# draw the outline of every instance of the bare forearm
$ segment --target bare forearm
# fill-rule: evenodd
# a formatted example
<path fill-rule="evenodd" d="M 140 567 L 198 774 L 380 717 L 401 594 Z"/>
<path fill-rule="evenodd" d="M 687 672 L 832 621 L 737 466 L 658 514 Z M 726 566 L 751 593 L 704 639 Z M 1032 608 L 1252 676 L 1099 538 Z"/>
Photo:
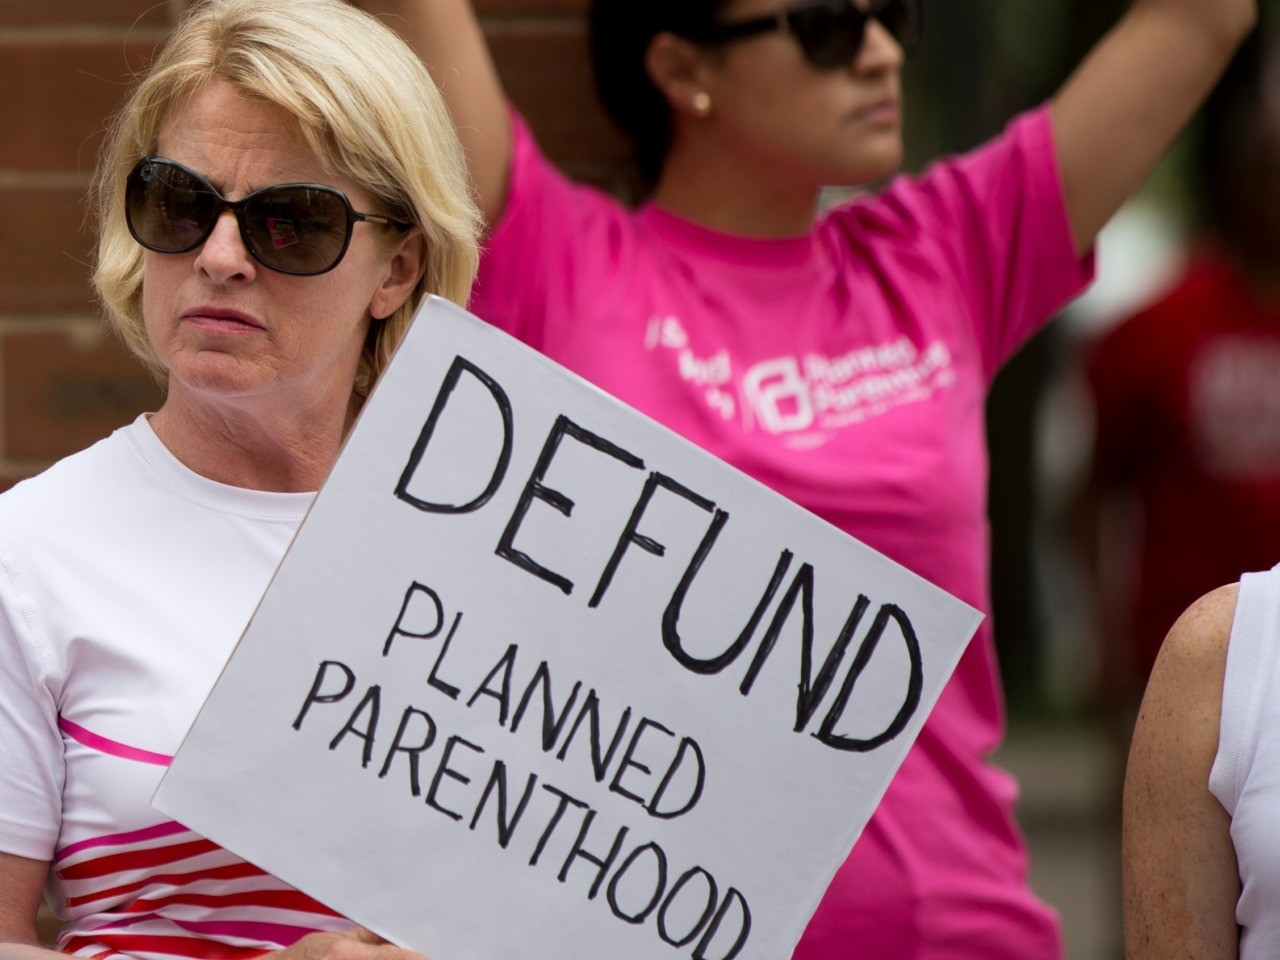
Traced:
<path fill-rule="evenodd" d="M 1258 0 L 1133 0 L 1131 7 L 1132 12 L 1147 11 L 1161 17 L 1177 18 L 1193 24 L 1195 30 L 1199 31 L 1209 44 L 1218 46 L 1220 50 L 1228 55 L 1255 24 L 1258 11 Z"/>
<path fill-rule="evenodd" d="M 354 4 L 379 17 L 402 36 L 425 63 L 448 104 L 465 151 L 485 220 L 492 222 L 501 214 L 505 201 L 511 156 L 511 133 L 507 117 L 505 95 L 482 30 L 469 0 L 353 0 Z"/>
<path fill-rule="evenodd" d="M 1090 248 L 1099 229 L 1129 196 L 1139 189 L 1218 80 L 1234 52 L 1256 21 L 1256 0 L 1135 0 L 1129 11 L 1085 59 L 1053 101 L 1053 119 L 1073 234 L 1080 252 Z"/>

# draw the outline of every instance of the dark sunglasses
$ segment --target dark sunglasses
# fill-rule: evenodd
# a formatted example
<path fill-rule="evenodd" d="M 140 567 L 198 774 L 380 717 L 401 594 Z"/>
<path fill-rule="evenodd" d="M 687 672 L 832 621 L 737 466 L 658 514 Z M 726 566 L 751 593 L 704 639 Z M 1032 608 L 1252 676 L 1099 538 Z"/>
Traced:
<path fill-rule="evenodd" d="M 307 277 L 324 273 L 339 265 L 349 245 L 356 220 L 406 229 L 413 224 L 386 216 L 357 212 L 342 191 L 326 185 L 303 183 L 276 185 L 260 189 L 236 201 L 226 200 L 206 179 L 174 161 L 154 156 L 140 160 L 129 174 L 126 187 L 126 221 L 131 234 L 140 245 L 155 252 L 178 254 L 195 249 L 208 239 L 224 209 L 234 212 L 244 245 L 255 260 L 276 272 Z"/>
<path fill-rule="evenodd" d="M 738 22 L 715 24 L 705 29 L 684 34 L 689 39 L 705 43 L 722 43 L 778 30 L 792 35 L 798 42 L 807 60 L 815 67 L 826 70 L 847 66 L 855 60 L 862 46 L 868 21 L 875 19 L 890 33 L 908 55 L 914 51 L 921 37 L 923 24 L 923 0 L 873 0 L 865 11 L 855 6 L 852 0 L 808 0 L 769 15 Z"/>

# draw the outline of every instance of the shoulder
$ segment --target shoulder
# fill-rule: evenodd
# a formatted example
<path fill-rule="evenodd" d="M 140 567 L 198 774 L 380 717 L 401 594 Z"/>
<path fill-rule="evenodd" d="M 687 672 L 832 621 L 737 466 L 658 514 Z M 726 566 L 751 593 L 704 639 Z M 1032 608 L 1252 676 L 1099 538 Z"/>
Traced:
<path fill-rule="evenodd" d="M 1130 750 L 1128 781 L 1164 784 L 1159 789 L 1162 804 L 1176 797 L 1197 801 L 1207 798 L 1209 776 L 1217 751 L 1223 687 L 1228 650 L 1239 592 L 1237 584 L 1230 584 L 1209 592 L 1190 606 L 1173 625 L 1161 647 L 1145 691 Z"/>
<path fill-rule="evenodd" d="M 1236 585 L 1215 589 L 1190 606 L 1173 626 L 1158 657 L 1139 716 L 1128 758 L 1124 792 L 1124 856 L 1126 925 L 1133 957 L 1197 956 L 1236 957 L 1235 903 L 1239 894 L 1239 871 L 1232 842 L 1230 817 L 1210 787 L 1217 752 L 1225 660 L 1238 598 Z"/>
<path fill-rule="evenodd" d="M 633 214 L 632 210 L 599 187 L 592 184 L 575 181 L 554 165 L 543 152 L 530 127 L 518 113 L 512 113 L 513 160 L 507 199 L 503 214 L 494 225 L 490 233 L 490 241 L 510 228 L 509 224 L 523 217 L 537 217 L 544 228 L 563 227 L 563 219 L 570 214 L 626 221 Z"/>
<path fill-rule="evenodd" d="M 114 472 L 111 465 L 118 461 L 125 440 L 122 431 L 118 431 L 88 447 L 56 462 L 43 471 L 17 484 L 0 495 L 0 518 L 14 518 L 23 516 L 34 507 L 47 501 L 76 496 L 107 487 Z"/>
<path fill-rule="evenodd" d="M 1162 764 L 1187 765 L 1207 773 L 1217 751 L 1228 650 L 1239 596 L 1239 584 L 1229 584 L 1207 593 L 1186 609 L 1167 634 L 1152 669 L 1142 703 L 1133 748 L 1137 755 L 1148 741 L 1161 744 Z"/>
<path fill-rule="evenodd" d="M 516 115 L 513 161 L 503 213 L 493 224 L 483 243 L 483 252 L 469 308 L 490 323 L 532 344 L 542 345 L 546 325 L 578 317 L 573 305 L 600 299 L 600 285 L 625 275 L 634 251 L 637 219 L 633 211 L 599 188 L 575 182 L 563 174 L 542 154 L 527 125 Z"/>
<path fill-rule="evenodd" d="M 129 442 L 121 430 L 87 448 L 60 460 L 42 472 L 17 484 L 0 495 L 0 557 L 9 565 L 39 543 L 50 549 L 74 551 L 104 519 L 118 513 L 127 501 L 128 477 L 133 475 L 128 458 Z"/>
<path fill-rule="evenodd" d="M 1228 635 L 1239 597 L 1240 585 L 1236 582 L 1216 588 L 1195 601 L 1180 617 L 1171 630 L 1171 637 L 1176 637 L 1176 643 L 1184 643 L 1196 648 L 1212 645 L 1215 650 L 1220 646 L 1225 648 L 1225 638 L 1219 635 L 1224 631 Z"/>
<path fill-rule="evenodd" d="M 864 194 L 834 208 L 820 225 L 890 241 L 896 237 L 917 252 L 924 241 L 961 258 L 990 259 L 991 250 L 1020 245 L 1042 251 L 1041 261 L 1052 264 L 1058 256 L 1072 262 L 1077 259 L 1070 248 L 1061 189 L 1047 108 L 1043 107 L 1014 118 L 1001 133 L 970 150 L 936 159 L 921 171 L 898 174 L 874 194 Z"/>
<path fill-rule="evenodd" d="M 1196 689 L 1212 690 L 1215 700 L 1220 694 L 1228 648 L 1239 597 L 1239 583 L 1233 583 L 1218 588 L 1203 596 L 1188 607 L 1174 624 L 1165 640 L 1152 675 L 1152 684 L 1168 684 L 1168 679 L 1177 679 L 1179 687 L 1185 692 Z"/>

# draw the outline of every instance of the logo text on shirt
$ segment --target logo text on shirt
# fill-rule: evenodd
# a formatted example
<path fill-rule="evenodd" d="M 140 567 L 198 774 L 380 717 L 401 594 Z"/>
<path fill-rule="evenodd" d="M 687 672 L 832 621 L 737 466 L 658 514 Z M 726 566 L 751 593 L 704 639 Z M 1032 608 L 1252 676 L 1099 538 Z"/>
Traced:
<path fill-rule="evenodd" d="M 920 402 L 956 381 L 947 345 L 937 340 L 921 349 L 905 337 L 832 356 L 814 353 L 778 356 L 751 364 L 735 380 L 732 360 L 726 348 L 704 357 L 694 352 L 679 318 L 654 316 L 646 328 L 646 350 L 664 349 L 673 352 L 679 378 L 701 391 L 705 402 L 725 420 L 740 416 L 744 427 L 787 437 L 788 441 L 807 446 L 822 442 L 830 431 L 877 416 L 904 404 Z"/>

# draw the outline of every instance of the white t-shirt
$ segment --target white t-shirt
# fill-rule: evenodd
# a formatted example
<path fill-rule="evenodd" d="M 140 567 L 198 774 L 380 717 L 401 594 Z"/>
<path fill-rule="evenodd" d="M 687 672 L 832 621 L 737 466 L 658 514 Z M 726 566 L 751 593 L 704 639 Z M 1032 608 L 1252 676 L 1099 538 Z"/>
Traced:
<path fill-rule="evenodd" d="M 46 896 L 65 923 L 60 948 L 83 956 L 240 957 L 287 945 L 309 931 L 351 926 L 320 905 L 164 817 L 149 806 L 158 781 L 250 617 L 314 495 L 273 493 L 229 487 L 194 474 L 173 457 L 143 418 L 0 496 L 0 851 L 53 863 Z"/>
<path fill-rule="evenodd" d="M 1240 960 L 1271 960 L 1280 955 L 1280 743 L 1275 736 L 1280 722 L 1280 565 L 1266 572 L 1243 575 L 1228 650 L 1218 750 L 1210 777 L 1210 789 L 1231 816 L 1231 834 L 1243 887 L 1235 913 L 1241 929 Z"/>

